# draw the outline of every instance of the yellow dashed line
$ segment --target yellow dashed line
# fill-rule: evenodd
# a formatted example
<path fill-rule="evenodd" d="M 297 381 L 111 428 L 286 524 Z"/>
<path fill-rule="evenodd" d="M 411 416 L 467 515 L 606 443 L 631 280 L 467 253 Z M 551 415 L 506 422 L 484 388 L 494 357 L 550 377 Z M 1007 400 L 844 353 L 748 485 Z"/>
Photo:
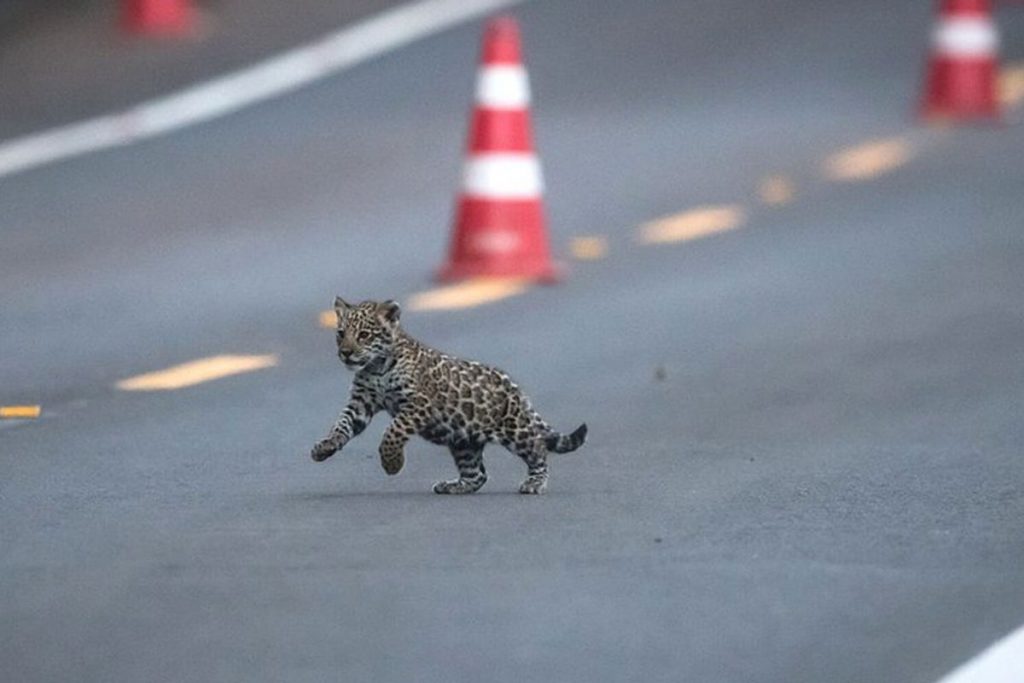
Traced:
<path fill-rule="evenodd" d="M 320 326 L 326 328 L 333 329 L 337 327 L 337 315 L 333 309 L 320 312 L 318 318 Z"/>
<path fill-rule="evenodd" d="M 596 236 L 582 236 L 573 238 L 570 244 L 570 250 L 574 258 L 578 260 L 598 260 L 607 256 L 608 252 L 608 243 L 606 237 Z"/>
<path fill-rule="evenodd" d="M 654 244 L 687 241 L 697 239 L 737 228 L 746 221 L 745 211 L 737 205 L 718 205 L 701 207 L 653 221 L 640 226 L 639 241 L 644 244 Z"/>
<path fill-rule="evenodd" d="M 238 374 L 276 366 L 280 359 L 275 355 L 221 355 L 189 362 L 163 370 L 145 374 L 119 381 L 116 385 L 118 389 L 129 391 L 152 391 L 177 389 Z"/>
<path fill-rule="evenodd" d="M 39 417 L 41 413 L 41 406 L 37 405 L 19 405 L 15 406 L 0 406 L 0 419 L 34 419 Z"/>
<path fill-rule="evenodd" d="M 1014 106 L 1020 103 L 1024 98 L 1024 63 L 1018 63 L 1004 68 L 1000 74 L 998 86 L 998 94 L 1000 102 L 1005 106 Z"/>
<path fill-rule="evenodd" d="M 414 311 L 449 310 L 467 308 L 489 303 L 520 294 L 529 288 L 529 281 L 522 279 L 500 279 L 482 278 L 419 293 L 410 297 L 408 308 Z"/>
<path fill-rule="evenodd" d="M 913 155 L 910 143 L 899 137 L 877 140 L 841 150 L 827 158 L 824 165 L 825 176 L 832 180 L 842 182 L 855 182 L 869 180 L 891 172 L 910 161 Z"/>
<path fill-rule="evenodd" d="M 789 203 L 794 199 L 795 193 L 795 185 L 788 177 L 781 175 L 772 175 L 765 178 L 759 183 L 758 190 L 758 195 L 763 202 L 771 206 L 781 206 Z"/>

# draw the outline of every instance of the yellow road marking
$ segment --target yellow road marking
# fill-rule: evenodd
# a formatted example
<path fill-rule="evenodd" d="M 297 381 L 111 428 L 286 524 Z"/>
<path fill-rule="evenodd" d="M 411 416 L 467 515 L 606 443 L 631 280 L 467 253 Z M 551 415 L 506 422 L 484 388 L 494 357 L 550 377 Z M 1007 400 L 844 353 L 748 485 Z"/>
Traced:
<path fill-rule="evenodd" d="M 41 406 L 37 405 L 19 405 L 15 406 L 0 406 L 0 419 L 34 419 L 39 417 L 41 413 Z"/>
<path fill-rule="evenodd" d="M 608 252 L 608 243 L 606 238 L 601 236 L 582 236 L 573 238 L 570 244 L 570 250 L 575 259 L 582 260 L 596 260 L 604 258 Z"/>
<path fill-rule="evenodd" d="M 762 179 L 758 187 L 758 194 L 761 200 L 765 203 L 772 206 L 779 206 L 787 204 L 793 200 L 795 193 L 795 185 L 788 177 L 781 175 L 772 175 Z"/>
<path fill-rule="evenodd" d="M 745 211 L 737 205 L 718 205 L 701 207 L 653 221 L 640 226 L 639 241 L 644 244 L 654 244 L 687 241 L 697 239 L 737 228 L 746 221 Z"/>
<path fill-rule="evenodd" d="M 196 360 L 162 370 L 141 375 L 119 381 L 116 385 L 118 389 L 129 391 L 152 391 L 177 389 L 238 374 L 276 366 L 280 359 L 275 355 L 223 355 Z"/>
<path fill-rule="evenodd" d="M 1017 63 L 1004 68 L 1000 73 L 998 85 L 998 94 L 1000 102 L 1005 106 L 1014 106 L 1020 103 L 1024 98 L 1024 63 Z"/>
<path fill-rule="evenodd" d="M 480 278 L 457 284 L 415 294 L 409 298 L 408 309 L 416 311 L 446 310 L 468 308 L 496 301 L 520 294 L 529 288 L 529 281 L 522 279 L 506 279 Z"/>
<path fill-rule="evenodd" d="M 326 328 L 335 329 L 337 326 L 337 315 L 333 309 L 320 312 L 318 317 L 320 326 Z"/>
<path fill-rule="evenodd" d="M 899 137 L 876 140 L 841 150 L 827 158 L 824 164 L 825 175 L 831 180 L 842 182 L 855 182 L 869 180 L 890 172 L 910 161 L 914 155 L 909 142 Z"/>

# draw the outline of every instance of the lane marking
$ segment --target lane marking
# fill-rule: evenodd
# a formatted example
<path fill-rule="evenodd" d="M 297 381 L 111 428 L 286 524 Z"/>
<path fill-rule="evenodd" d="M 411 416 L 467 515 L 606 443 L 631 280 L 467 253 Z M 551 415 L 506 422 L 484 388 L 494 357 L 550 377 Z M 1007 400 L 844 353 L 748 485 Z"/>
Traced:
<path fill-rule="evenodd" d="M 170 390 L 182 388 L 234 375 L 276 366 L 280 360 L 276 354 L 266 355 L 222 355 L 195 360 L 165 369 L 128 378 L 117 382 L 116 388 L 126 391 L 147 391 Z"/>
<path fill-rule="evenodd" d="M 529 288 L 530 284 L 528 280 L 513 278 L 481 278 L 412 295 L 409 299 L 408 308 L 414 311 L 451 310 L 468 308 L 490 303 L 521 294 Z"/>
<path fill-rule="evenodd" d="M 827 178 L 839 182 L 857 182 L 869 180 L 887 174 L 908 163 L 913 157 L 913 152 L 909 143 L 901 137 L 875 140 L 841 150 L 828 157 L 824 164 L 824 171 Z"/>
<path fill-rule="evenodd" d="M 655 244 L 688 241 L 697 239 L 738 228 L 746 221 L 746 212 L 739 205 L 717 205 L 701 207 L 653 221 L 640 226 L 639 241 L 643 244 Z"/>
<path fill-rule="evenodd" d="M 781 206 L 789 203 L 794 200 L 795 192 L 795 185 L 787 176 L 781 175 L 772 175 L 765 178 L 759 183 L 758 190 L 758 195 L 763 202 L 771 206 Z"/>
<path fill-rule="evenodd" d="M 337 327 L 337 316 L 334 310 L 324 310 L 319 314 L 318 319 L 320 327 L 334 329 Z"/>
<path fill-rule="evenodd" d="M 572 239 L 570 243 L 570 252 L 575 259 L 579 260 L 598 260 L 606 257 L 609 250 L 607 238 L 602 236 L 579 236 Z"/>
<path fill-rule="evenodd" d="M 41 406 L 37 405 L 16 405 L 12 406 L 0 406 L 0 419 L 35 419 L 39 417 L 41 413 Z"/>
<path fill-rule="evenodd" d="M 1024 63 L 1017 63 L 1004 68 L 1000 73 L 998 84 L 998 96 L 1001 103 L 1005 106 L 1017 106 L 1024 98 Z"/>
<path fill-rule="evenodd" d="M 264 101 L 277 97 L 458 24 L 524 1 L 520 0 L 417 0 L 345 27 L 322 38 L 245 68 L 156 99 L 147 101 L 126 110 L 59 127 L 0 143 L 0 177 L 91 152 L 134 143 L 215 119 Z"/>
<path fill-rule="evenodd" d="M 1024 627 L 1021 627 L 995 643 L 970 660 L 941 679 L 938 683 L 1019 683 L 1024 680 Z"/>

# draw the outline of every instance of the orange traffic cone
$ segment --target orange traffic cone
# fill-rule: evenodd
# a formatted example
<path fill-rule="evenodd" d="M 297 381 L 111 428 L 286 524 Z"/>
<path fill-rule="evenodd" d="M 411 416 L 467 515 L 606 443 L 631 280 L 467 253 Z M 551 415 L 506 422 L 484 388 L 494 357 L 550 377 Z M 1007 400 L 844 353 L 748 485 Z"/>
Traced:
<path fill-rule="evenodd" d="M 550 282 L 557 281 L 560 269 L 552 260 L 549 249 L 542 200 L 543 185 L 540 165 L 533 148 L 528 107 L 530 99 L 528 77 L 522 63 L 519 30 L 516 21 L 508 16 L 490 21 L 485 31 L 465 168 L 448 261 L 439 272 L 439 280 L 448 281 L 481 276 L 525 278 Z"/>
<path fill-rule="evenodd" d="M 188 34 L 195 30 L 197 22 L 197 14 L 190 0 L 122 0 L 121 9 L 121 26 L 129 33 L 140 34 L 174 36 Z"/>
<path fill-rule="evenodd" d="M 933 34 L 931 55 L 921 110 L 921 118 L 949 120 L 999 119 L 1000 111 L 997 89 L 998 61 L 998 32 L 992 19 L 990 0 L 940 0 L 938 23 Z"/>

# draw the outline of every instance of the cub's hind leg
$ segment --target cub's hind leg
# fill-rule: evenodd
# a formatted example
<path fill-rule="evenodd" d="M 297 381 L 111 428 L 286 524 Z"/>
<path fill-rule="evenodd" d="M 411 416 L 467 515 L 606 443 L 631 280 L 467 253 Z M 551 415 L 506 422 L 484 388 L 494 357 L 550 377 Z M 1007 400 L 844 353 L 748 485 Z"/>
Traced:
<path fill-rule="evenodd" d="M 459 472 L 459 478 L 454 480 L 440 481 L 434 485 L 433 492 L 440 494 L 465 494 L 472 493 L 480 489 L 487 480 L 487 476 L 482 457 L 483 447 L 471 444 L 460 443 L 449 446 Z"/>
<path fill-rule="evenodd" d="M 548 479 L 547 451 L 543 438 L 537 435 L 515 440 L 511 439 L 504 439 L 500 442 L 509 450 L 516 454 L 526 463 L 528 470 L 528 475 L 519 488 L 519 492 L 523 494 L 540 494 L 546 490 Z"/>

